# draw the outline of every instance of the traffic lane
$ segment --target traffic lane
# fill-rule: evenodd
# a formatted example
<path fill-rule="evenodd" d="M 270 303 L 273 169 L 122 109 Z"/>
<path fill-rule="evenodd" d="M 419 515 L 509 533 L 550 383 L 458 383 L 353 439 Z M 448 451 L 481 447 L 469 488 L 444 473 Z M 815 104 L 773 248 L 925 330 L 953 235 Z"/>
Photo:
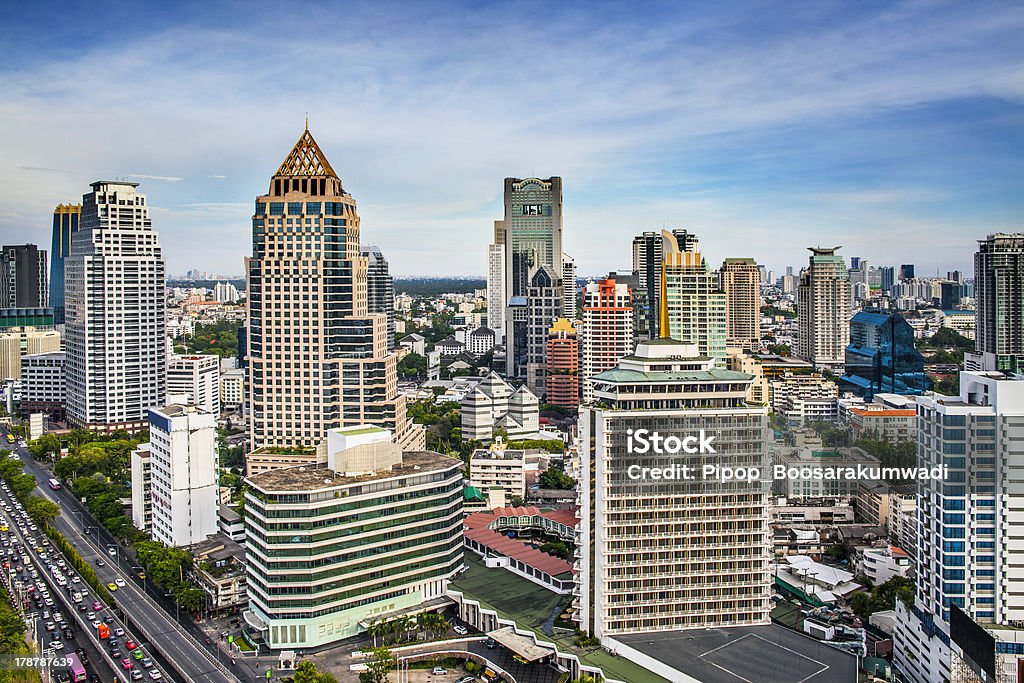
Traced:
<path fill-rule="evenodd" d="M 72 601 L 63 601 L 53 600 L 55 606 L 36 608 L 30 598 L 31 611 L 27 614 L 32 624 L 32 633 L 34 641 L 40 645 L 40 649 L 48 647 L 55 641 L 61 642 L 62 648 L 54 655 L 65 655 L 81 648 L 86 654 L 89 662 L 86 666 L 89 671 L 111 681 L 114 673 L 105 663 L 99 651 L 92 642 L 82 631 L 72 612 Z M 8 525 L 14 538 L 20 538 L 23 554 L 29 557 L 40 577 L 28 580 L 38 592 L 41 586 L 46 585 L 52 600 L 55 594 L 61 592 L 59 587 L 37 552 L 15 523 L 14 514 L 5 512 L 5 519 L 9 520 Z M 13 503 L 12 498 L 0 489 L 6 502 Z M 73 636 L 69 639 L 64 632 L 66 627 Z M 47 624 L 53 624 L 53 629 L 47 628 Z M 57 614 L 61 615 L 62 619 L 56 619 Z"/>
<path fill-rule="evenodd" d="M 127 617 L 143 628 L 149 642 L 159 641 L 161 648 L 167 647 L 167 657 L 173 657 L 176 664 L 182 666 L 190 677 L 213 681 L 229 681 L 220 670 L 213 666 L 205 655 L 196 652 L 195 648 L 176 624 L 164 612 L 139 591 L 126 573 L 119 571 L 120 550 L 116 560 L 108 554 L 106 549 L 93 534 L 84 534 L 73 521 L 61 515 L 54 523 L 65 537 L 77 539 L 79 554 L 93 566 L 99 580 L 105 584 L 113 583 L 118 577 L 124 579 L 126 585 L 118 588 L 112 593 L 117 604 Z M 59 503 L 55 491 L 44 489 L 42 494 Z M 98 566 L 97 560 L 103 560 L 105 566 Z"/>

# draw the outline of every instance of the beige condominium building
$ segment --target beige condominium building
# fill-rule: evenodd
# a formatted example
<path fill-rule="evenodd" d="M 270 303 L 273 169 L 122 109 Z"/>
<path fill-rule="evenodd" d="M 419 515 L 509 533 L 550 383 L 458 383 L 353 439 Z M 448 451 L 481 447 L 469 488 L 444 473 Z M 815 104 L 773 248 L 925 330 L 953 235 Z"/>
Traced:
<path fill-rule="evenodd" d="M 672 339 L 695 345 L 701 355 L 712 357 L 724 362 L 726 354 L 727 316 L 726 294 L 720 289 L 718 279 L 708 266 L 700 251 L 699 242 L 694 238 L 681 248 L 674 233 L 663 230 L 664 245 L 661 306 L 660 319 L 667 322 L 661 328 L 661 337 Z"/>
<path fill-rule="evenodd" d="M 579 628 L 598 638 L 638 632 L 769 624 L 771 586 L 768 496 L 767 406 L 746 400 L 752 375 L 718 368 L 715 360 L 699 355 L 695 346 L 666 339 L 640 343 L 634 355 L 622 358 L 617 367 L 593 377 L 595 403 L 580 409 L 580 532 L 576 568 L 578 578 L 574 603 L 580 621 Z M 643 452 L 638 429 L 665 437 L 712 436 L 715 453 Z M 716 475 L 702 476 L 704 465 L 755 468 L 764 478 L 753 483 L 723 481 Z M 674 465 L 694 467 L 695 479 L 659 479 L 642 473 L 642 468 L 666 468 Z"/>
<path fill-rule="evenodd" d="M 845 363 L 845 350 L 850 338 L 850 317 L 851 285 L 844 258 L 836 253 L 840 247 L 830 248 L 808 248 L 812 252 L 808 268 L 801 274 L 798 289 L 798 325 L 797 356 L 811 363 L 818 368 L 834 368 Z"/>
<path fill-rule="evenodd" d="M 411 450 L 424 448 L 424 432 L 407 418 L 405 400 L 397 390 L 397 354 L 388 350 L 388 321 L 385 313 L 368 313 L 367 258 L 360 255 L 360 225 L 355 203 L 307 128 L 272 178 L 268 193 L 256 198 L 253 220 L 253 256 L 247 260 L 248 346 L 250 381 L 246 387 L 253 449 L 313 447 L 328 429 L 349 425 L 373 424 L 392 429 L 401 447 Z M 272 465 L 312 462 L 309 457 L 294 454 Z M 248 468 L 262 468 L 258 454 Z"/>
<path fill-rule="evenodd" d="M 720 285 L 726 296 L 727 326 L 727 343 L 731 346 L 736 346 L 747 349 L 757 349 L 760 344 L 761 299 L 760 290 L 760 273 L 758 265 L 752 258 L 726 258 L 719 272 Z"/>

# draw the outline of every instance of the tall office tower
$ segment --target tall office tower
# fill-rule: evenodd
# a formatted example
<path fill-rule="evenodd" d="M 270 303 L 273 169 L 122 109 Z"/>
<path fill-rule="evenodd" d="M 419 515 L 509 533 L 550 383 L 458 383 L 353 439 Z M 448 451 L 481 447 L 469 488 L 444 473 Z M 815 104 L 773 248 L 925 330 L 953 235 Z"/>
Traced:
<path fill-rule="evenodd" d="M 691 250 L 681 250 L 675 235 L 663 230 L 664 252 L 660 331 L 662 338 L 671 338 L 684 343 L 696 345 L 700 354 L 724 361 L 726 357 L 727 317 L 726 294 L 720 289 L 717 276 L 709 268 L 699 249 L 699 242 L 694 238 Z"/>
<path fill-rule="evenodd" d="M 974 284 L 977 316 L 976 327 L 976 350 L 985 369 L 1024 373 L 1024 233 L 1011 234 L 994 234 L 979 242 L 979 246 L 974 258 L 975 271 Z"/>
<path fill-rule="evenodd" d="M 915 268 L 913 264 L 902 264 L 899 269 L 899 280 L 910 280 L 915 278 Z"/>
<path fill-rule="evenodd" d="M 661 233 L 648 231 L 633 238 L 633 270 L 638 274 L 639 288 L 645 290 L 648 304 L 648 319 L 646 327 L 649 332 L 648 338 L 657 338 L 661 337 L 660 322 L 660 307 L 662 288 L 663 258 L 663 247 L 664 239 Z M 697 242 L 696 236 L 683 229 L 674 229 L 671 233 L 682 251 L 693 251 Z"/>
<path fill-rule="evenodd" d="M 543 392 L 543 377 L 537 385 L 537 376 L 528 377 L 529 356 L 534 358 L 534 372 L 543 368 L 544 343 L 547 329 L 556 317 L 561 317 L 563 291 L 559 291 L 556 313 L 551 319 L 526 322 L 512 319 L 517 316 L 522 317 L 523 307 L 530 308 L 530 304 L 521 298 L 528 296 L 538 269 L 545 267 L 551 269 L 547 277 L 558 282 L 558 287 L 562 288 L 562 218 L 563 208 L 562 181 L 560 177 L 552 177 L 545 180 L 534 178 L 506 178 L 504 182 L 504 219 L 495 223 L 495 231 L 502 230 L 501 239 L 495 234 L 495 244 L 504 244 L 504 294 L 509 309 L 505 315 L 506 373 L 510 378 L 526 380 L 536 394 Z M 520 338 L 525 332 L 531 339 Z"/>
<path fill-rule="evenodd" d="M 562 280 L 553 268 L 546 266 L 541 266 L 532 271 L 526 299 L 526 352 L 525 381 L 530 391 L 539 396 L 544 393 L 547 368 L 546 357 L 548 331 L 554 321 L 562 316 L 564 288 Z"/>
<path fill-rule="evenodd" d="M 581 361 L 580 373 L 583 403 L 593 402 L 593 387 L 589 378 L 602 372 L 615 368 L 623 357 L 630 355 L 635 348 L 634 321 L 634 311 L 632 305 L 631 291 L 627 285 L 612 278 L 587 283 L 583 291 L 582 324 L 579 333 Z"/>
<path fill-rule="evenodd" d="M 65 281 L 67 401 L 67 420 L 78 426 L 107 431 L 122 428 L 135 431 L 149 428 L 148 410 L 166 402 L 165 263 L 157 235 L 153 229 L 145 196 L 137 191 L 138 183 L 99 180 L 91 185 L 92 191 L 84 196 L 79 230 L 73 239 L 70 256 L 65 257 Z"/>
<path fill-rule="evenodd" d="M 392 351 L 395 347 L 395 310 L 394 303 L 395 295 L 393 278 L 389 271 L 389 265 L 379 248 L 375 246 L 363 246 L 360 251 L 362 257 L 366 258 L 368 263 L 367 272 L 367 308 L 369 313 L 378 313 L 387 315 L 387 350 Z"/>
<path fill-rule="evenodd" d="M 840 382 L 841 389 L 862 396 L 870 403 L 875 393 L 893 393 L 903 395 L 919 395 L 928 390 L 931 384 L 924 370 L 924 358 L 916 348 L 914 330 L 899 313 L 865 309 L 854 315 L 850 322 L 850 342 L 845 351 L 844 373 Z"/>
<path fill-rule="evenodd" d="M 463 463 L 458 459 L 423 450 L 402 452 L 388 431 L 369 425 L 329 430 L 326 441 L 326 463 L 315 466 L 296 466 L 247 477 L 245 494 L 246 562 L 250 613 L 246 619 L 262 632 L 263 640 L 271 650 L 314 648 L 359 634 L 372 622 L 444 608 L 447 582 L 463 570 Z M 279 532 L 282 525 L 296 531 Z"/>
<path fill-rule="evenodd" d="M 843 364 L 845 350 L 849 340 L 849 327 L 851 296 L 850 280 L 843 257 L 835 253 L 840 247 L 830 248 L 808 248 L 812 252 L 808 267 L 801 275 L 797 293 L 798 307 L 798 326 L 797 355 L 818 367 L 830 368 Z"/>
<path fill-rule="evenodd" d="M 505 275 L 504 244 L 490 244 L 488 248 L 487 308 L 488 327 L 495 332 L 496 339 L 500 341 L 505 333 L 506 309 L 508 302 L 505 292 Z M 503 221 L 495 221 L 496 233 L 498 233 L 498 226 Z"/>
<path fill-rule="evenodd" d="M 792 266 L 786 266 L 786 271 L 785 275 L 788 276 L 793 276 L 794 272 L 794 267 Z"/>
<path fill-rule="evenodd" d="M 575 320 L 577 315 L 578 297 L 577 274 L 576 264 L 573 258 L 567 254 L 563 254 L 562 259 L 562 271 L 561 275 L 564 289 L 563 300 L 563 317 L 570 321 Z"/>
<path fill-rule="evenodd" d="M 569 319 L 561 318 L 554 322 L 548 333 L 546 357 L 547 366 L 546 383 L 546 403 L 574 410 L 579 406 L 580 383 L 579 368 L 580 355 L 577 333 Z"/>
<path fill-rule="evenodd" d="M 295 447 L 296 456 L 275 460 L 274 466 L 313 461 L 297 447 L 316 444 L 330 428 L 367 423 L 393 429 L 401 446 L 411 450 L 424 447 L 424 433 L 407 419 L 405 399 L 397 390 L 397 354 L 387 349 L 387 315 L 368 312 L 368 259 L 359 255 L 359 219 L 354 202 L 307 128 L 271 179 L 268 193 L 256 198 L 253 219 L 253 256 L 247 260 L 248 314 L 248 409 L 251 415 L 250 429 L 252 449 Z"/>
<path fill-rule="evenodd" d="M 752 258 L 726 258 L 719 272 L 720 289 L 725 292 L 727 320 L 727 345 L 750 349 L 757 349 L 760 343 L 761 299 L 757 265 Z"/>
<path fill-rule="evenodd" d="M 860 268 L 861 258 L 856 256 L 850 257 L 850 266 L 849 266 L 851 270 L 855 270 Z"/>
<path fill-rule="evenodd" d="M 959 396 L 932 395 L 917 397 L 918 433 L 918 468 L 948 468 L 942 477 L 921 479 L 918 488 L 918 548 L 915 605 L 910 611 L 898 601 L 893 653 L 904 678 L 917 683 L 969 680 L 1016 681 L 1021 647 L 1019 625 L 1024 622 L 1024 551 L 1019 520 L 1024 518 L 1024 415 L 1024 382 L 991 372 L 961 372 Z M 987 677 L 963 677 L 961 668 L 969 658 L 977 664 L 988 658 Z"/>
<path fill-rule="evenodd" d="M 581 408 L 579 450 L 580 540 L 576 595 L 581 630 L 600 638 L 628 633 L 768 624 L 771 605 L 770 541 L 767 512 L 770 477 L 756 483 L 725 482 L 698 474 L 694 480 L 641 478 L 640 467 L 665 468 L 686 464 L 701 472 L 704 465 L 758 468 L 765 473 L 768 463 L 768 407 L 746 403 L 746 395 L 754 376 L 716 367 L 716 361 L 703 356 L 695 346 L 665 339 L 639 343 L 635 354 L 622 359 L 616 368 L 593 377 L 595 404 Z M 662 438 L 681 439 L 703 433 L 715 435 L 714 453 L 655 452 L 631 441 L 641 428 L 659 433 Z"/>
<path fill-rule="evenodd" d="M 168 374 L 167 385 L 167 403 L 182 403 L 196 406 L 216 416 L 220 416 L 220 356 L 212 355 L 173 355 L 168 358 L 167 367 Z"/>
<path fill-rule="evenodd" d="M 851 297 L 851 304 L 855 302 L 864 300 L 870 297 L 870 265 L 866 259 L 857 259 L 858 265 L 853 267 L 852 263 L 853 259 L 851 259 L 851 266 L 848 270 L 848 276 L 850 284 Z"/>
<path fill-rule="evenodd" d="M 631 351 L 642 340 L 651 339 L 647 326 L 649 322 L 649 303 L 647 299 L 647 290 L 639 286 L 639 273 L 635 271 L 611 271 L 605 279 L 615 280 L 617 284 L 625 284 L 629 290 L 633 312 L 633 342 L 630 346 Z"/>
<path fill-rule="evenodd" d="M 47 252 L 32 244 L 22 245 L 3 245 L 0 260 L 0 308 L 48 308 L 49 289 L 48 285 Z"/>
<path fill-rule="evenodd" d="M 880 276 L 880 287 L 883 295 L 891 295 L 895 282 L 895 268 L 891 266 L 883 266 L 879 268 Z"/>
<path fill-rule="evenodd" d="M 78 231 L 81 213 L 81 204 L 58 204 L 54 211 L 50 254 L 49 291 L 49 306 L 53 308 L 55 324 L 63 324 L 65 317 L 65 296 L 64 261 L 70 255 L 73 236 Z"/>
<path fill-rule="evenodd" d="M 148 524 L 154 540 L 176 547 L 192 546 L 218 531 L 219 485 L 216 439 L 216 416 L 193 405 L 171 404 L 149 410 L 150 442 L 132 454 L 132 473 L 133 501 L 143 501 L 142 509 L 148 511 L 147 515 L 134 514 L 136 526 L 143 529 Z"/>
<path fill-rule="evenodd" d="M 947 271 L 947 279 L 954 282 L 962 284 L 964 281 L 964 277 L 962 272 L 958 270 L 952 271 Z"/>

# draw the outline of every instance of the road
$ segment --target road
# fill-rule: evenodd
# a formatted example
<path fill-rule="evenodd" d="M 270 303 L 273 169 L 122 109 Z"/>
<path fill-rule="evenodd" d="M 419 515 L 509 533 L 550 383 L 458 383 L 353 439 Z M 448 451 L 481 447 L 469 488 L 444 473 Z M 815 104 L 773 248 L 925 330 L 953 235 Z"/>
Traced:
<path fill-rule="evenodd" d="M 75 544 L 81 556 L 93 566 L 101 582 L 109 583 L 120 577 L 126 584 L 112 593 L 127 625 L 144 637 L 150 648 L 160 653 L 181 675 L 184 680 L 207 683 L 235 683 L 239 680 L 222 664 L 169 616 L 136 583 L 137 579 L 131 569 L 122 549 L 118 546 L 115 558 L 109 555 L 107 549 L 97 538 L 95 529 L 86 535 L 78 519 L 87 519 L 87 513 L 70 491 L 64 489 L 53 491 L 43 484 L 35 493 L 61 505 L 62 513 L 52 525 L 70 541 Z M 39 482 L 46 482 L 52 475 L 25 450 L 11 444 L 7 448 L 16 449 L 24 464 L 26 472 L 34 475 Z"/>

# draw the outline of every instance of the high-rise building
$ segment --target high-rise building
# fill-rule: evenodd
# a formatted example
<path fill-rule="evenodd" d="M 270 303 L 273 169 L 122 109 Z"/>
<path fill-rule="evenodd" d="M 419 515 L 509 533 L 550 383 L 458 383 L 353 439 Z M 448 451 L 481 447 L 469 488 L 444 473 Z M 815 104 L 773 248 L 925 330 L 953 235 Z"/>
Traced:
<path fill-rule="evenodd" d="M 727 324 L 727 311 L 726 294 L 720 289 L 718 279 L 708 266 L 699 249 L 699 243 L 694 236 L 686 251 L 682 249 L 675 235 L 663 230 L 664 252 L 660 331 L 662 338 L 670 338 L 688 344 L 696 345 L 700 354 L 715 358 L 724 363 L 726 356 Z"/>
<path fill-rule="evenodd" d="M 891 266 L 883 266 L 879 268 L 880 274 L 880 287 L 883 295 L 891 295 L 895 281 L 895 268 Z"/>
<path fill-rule="evenodd" d="M 562 266 L 562 181 L 560 177 L 552 177 L 545 180 L 536 178 L 506 178 L 504 182 L 504 219 L 495 223 L 495 231 L 501 230 L 502 236 L 495 235 L 495 243 L 504 245 L 504 293 L 508 308 L 505 318 L 506 373 L 509 377 L 526 381 L 535 393 L 543 392 L 543 356 L 547 329 L 555 318 L 562 316 L 563 303 Z M 535 312 L 546 315 L 549 301 L 533 306 L 527 299 L 530 290 L 538 288 L 537 275 L 540 268 L 550 269 L 541 278 L 540 286 L 556 294 L 557 304 L 551 317 L 545 320 L 541 317 L 523 320 L 524 313 L 528 319 Z"/>
<path fill-rule="evenodd" d="M 20 406 L 23 415 L 29 415 L 33 413 L 45 413 L 50 420 L 64 422 L 66 395 L 64 374 L 65 354 L 61 350 L 41 353 L 28 354 L 21 356 L 21 370 L 22 398 Z"/>
<path fill-rule="evenodd" d="M 21 377 L 22 367 L 21 361 L 23 355 L 55 352 L 60 350 L 61 342 L 61 334 L 54 330 L 42 330 L 31 327 L 12 327 L 0 329 L 0 383 L 9 379 L 17 380 Z"/>
<path fill-rule="evenodd" d="M 563 317 L 570 321 L 576 320 L 578 301 L 577 270 L 575 261 L 569 254 L 563 254 L 562 261 L 562 280 L 564 289 L 563 300 Z"/>
<path fill-rule="evenodd" d="M 587 283 L 583 291 L 582 323 L 579 333 L 581 364 L 580 373 L 583 403 L 588 403 L 593 401 L 593 387 L 590 380 L 593 376 L 616 367 L 620 359 L 631 354 L 635 348 L 634 315 L 630 290 L 628 286 L 611 278 Z"/>
<path fill-rule="evenodd" d="M 756 262 L 751 258 L 726 258 L 719 272 L 720 288 L 725 293 L 727 318 L 727 345 L 748 349 L 754 349 L 760 346 L 761 301 L 759 275 Z"/>
<path fill-rule="evenodd" d="M 446 585 L 463 567 L 463 464 L 460 460 L 428 451 L 402 452 L 387 430 L 365 425 L 328 431 L 326 464 L 284 468 L 248 477 L 246 481 L 245 514 L 249 607 L 247 621 L 261 630 L 264 642 L 272 649 L 311 649 L 359 634 L 371 621 L 389 620 L 406 613 L 443 608 Z M 281 524 L 295 531 L 278 532 Z"/>
<path fill-rule="evenodd" d="M 58 204 L 54 210 L 51 246 L 49 257 L 50 261 L 49 288 L 49 306 L 53 308 L 55 321 L 58 325 L 64 322 L 65 300 L 64 260 L 70 255 L 73 236 L 78 231 L 81 213 L 81 204 Z"/>
<path fill-rule="evenodd" d="M 845 350 L 849 340 L 849 326 L 851 299 L 851 290 L 849 276 L 843 257 L 835 253 L 839 248 L 819 248 L 808 248 L 812 252 L 808 267 L 801 275 L 797 299 L 798 326 L 797 355 L 818 367 L 829 368 L 843 365 Z"/>
<path fill-rule="evenodd" d="M 915 268 L 913 264 L 902 264 L 899 269 L 899 280 L 910 280 L 915 278 Z"/>
<path fill-rule="evenodd" d="M 118 181 L 98 181 L 91 185 L 92 191 L 83 197 L 80 227 L 72 243 L 70 256 L 65 257 L 65 281 L 67 401 L 67 420 L 78 426 L 102 430 L 143 430 L 149 426 L 148 410 L 166 402 L 166 319 L 165 264 L 157 234 L 153 229 L 145 196 L 137 191 L 138 183 Z"/>
<path fill-rule="evenodd" d="M 974 285 L 977 315 L 976 328 L 976 348 L 985 369 L 1024 373 L 1024 233 L 1011 234 L 994 234 L 979 242 L 979 246 L 974 258 L 975 270 Z"/>
<path fill-rule="evenodd" d="M 649 320 L 649 305 L 646 288 L 641 288 L 639 282 L 639 273 L 635 271 L 611 271 L 605 279 L 615 280 L 617 284 L 623 284 L 628 287 L 631 298 L 631 305 L 633 309 L 633 342 L 630 346 L 631 351 L 640 340 L 649 340 L 650 336 L 648 328 Z"/>
<path fill-rule="evenodd" d="M 665 239 L 662 234 L 654 231 L 647 231 L 633 238 L 633 269 L 638 275 L 639 289 L 646 291 L 647 311 L 647 322 L 646 327 L 648 334 L 645 338 L 661 338 L 660 321 L 664 245 Z M 693 251 L 697 240 L 696 236 L 683 229 L 676 229 L 670 232 L 675 239 L 681 251 Z"/>
<path fill-rule="evenodd" d="M 359 253 L 360 223 L 355 203 L 307 128 L 271 179 L 268 193 L 256 198 L 253 219 L 253 256 L 247 260 L 248 341 L 247 360 L 249 375 L 247 389 L 252 449 L 312 446 L 330 429 L 353 424 L 372 424 L 394 430 L 398 442 L 407 449 L 423 448 L 424 432 L 407 418 L 405 399 L 397 390 L 397 354 L 388 350 L 388 320 L 385 314 L 368 312 L 368 261 Z M 287 462 L 311 462 L 310 458 L 298 455 Z M 247 463 L 253 472 L 252 453 Z"/>
<path fill-rule="evenodd" d="M 546 379 L 546 403 L 574 410 L 579 406 L 580 388 L 579 362 L 580 358 L 579 345 L 576 331 L 569 319 L 561 318 L 554 322 L 548 333 L 546 357 L 547 368 Z"/>
<path fill-rule="evenodd" d="M 367 259 L 367 304 L 368 312 L 387 315 L 387 350 L 392 351 L 395 347 L 395 308 L 394 304 L 395 294 L 393 278 L 389 271 L 389 264 L 379 248 L 373 245 L 360 247 L 361 256 Z"/>
<path fill-rule="evenodd" d="M 49 292 L 47 262 L 47 252 L 32 244 L 4 245 L 0 257 L 0 308 L 12 309 L 17 308 L 48 308 Z"/>
<path fill-rule="evenodd" d="M 148 523 L 153 539 L 169 546 L 182 547 L 198 543 L 218 531 L 219 483 L 216 441 L 216 416 L 193 405 L 171 404 L 149 410 L 149 432 L 148 455 L 139 450 L 139 463 L 133 452 L 133 500 L 144 500 L 143 509 L 149 508 L 146 518 L 136 514 L 135 523 L 143 529 Z"/>
<path fill-rule="evenodd" d="M 526 384 L 535 395 L 542 395 L 545 389 L 547 335 L 552 323 L 562 315 L 564 287 L 561 279 L 554 269 L 547 266 L 541 266 L 533 270 L 527 292 L 526 349 Z"/>
<path fill-rule="evenodd" d="M 220 282 L 215 285 L 214 290 L 214 300 L 218 302 L 225 303 L 234 302 L 238 301 L 240 297 L 237 289 L 233 284 L 226 282 Z"/>
<path fill-rule="evenodd" d="M 506 307 L 508 303 L 505 293 L 505 271 L 504 244 L 491 244 L 488 248 L 487 308 L 488 322 L 488 327 L 494 331 L 499 341 L 505 333 Z M 495 221 L 496 236 L 499 231 L 497 226 L 503 221 Z"/>
<path fill-rule="evenodd" d="M 917 397 L 918 433 L 918 467 L 936 470 L 941 476 L 922 478 L 918 486 L 918 539 L 915 603 L 911 611 L 897 601 L 898 618 L 894 638 L 894 660 L 906 680 L 921 683 L 965 680 L 1016 681 L 1022 653 L 1019 625 L 1024 622 L 1024 544 L 1020 544 L 1020 519 L 1024 518 L 1024 427 L 1024 382 L 995 372 L 962 372 L 959 396 L 932 395 Z M 968 659 L 986 668 L 987 677 L 965 677 L 963 666 Z"/>
<path fill-rule="evenodd" d="M 768 522 L 769 477 L 755 482 L 723 481 L 718 477 L 704 475 L 703 465 L 755 468 L 765 473 L 768 462 L 768 408 L 745 400 L 753 376 L 716 367 L 716 360 L 699 355 L 695 346 L 664 339 L 639 343 L 635 355 L 621 359 L 617 367 L 593 377 L 595 404 L 581 408 L 579 450 L 580 537 L 576 596 L 580 629 L 598 638 L 628 633 L 769 624 L 771 604 L 770 540 Z M 659 451 L 632 441 L 638 430 L 649 430 L 668 440 L 714 434 L 714 454 Z M 645 478 L 641 469 L 684 466 L 695 467 L 696 477 Z"/>
<path fill-rule="evenodd" d="M 916 348 L 914 330 L 898 312 L 865 309 L 855 314 L 850 322 L 850 341 L 845 352 L 845 373 L 839 382 L 842 389 L 862 396 L 870 403 L 875 393 L 885 393 L 907 395 L 919 395 L 928 390 L 931 384 L 924 370 L 924 358 Z"/>
<path fill-rule="evenodd" d="M 168 402 L 175 403 L 180 402 L 199 407 L 215 416 L 219 416 L 221 407 L 220 396 L 220 357 L 216 355 L 173 355 L 168 358 L 167 367 L 168 374 L 167 385 Z"/>

